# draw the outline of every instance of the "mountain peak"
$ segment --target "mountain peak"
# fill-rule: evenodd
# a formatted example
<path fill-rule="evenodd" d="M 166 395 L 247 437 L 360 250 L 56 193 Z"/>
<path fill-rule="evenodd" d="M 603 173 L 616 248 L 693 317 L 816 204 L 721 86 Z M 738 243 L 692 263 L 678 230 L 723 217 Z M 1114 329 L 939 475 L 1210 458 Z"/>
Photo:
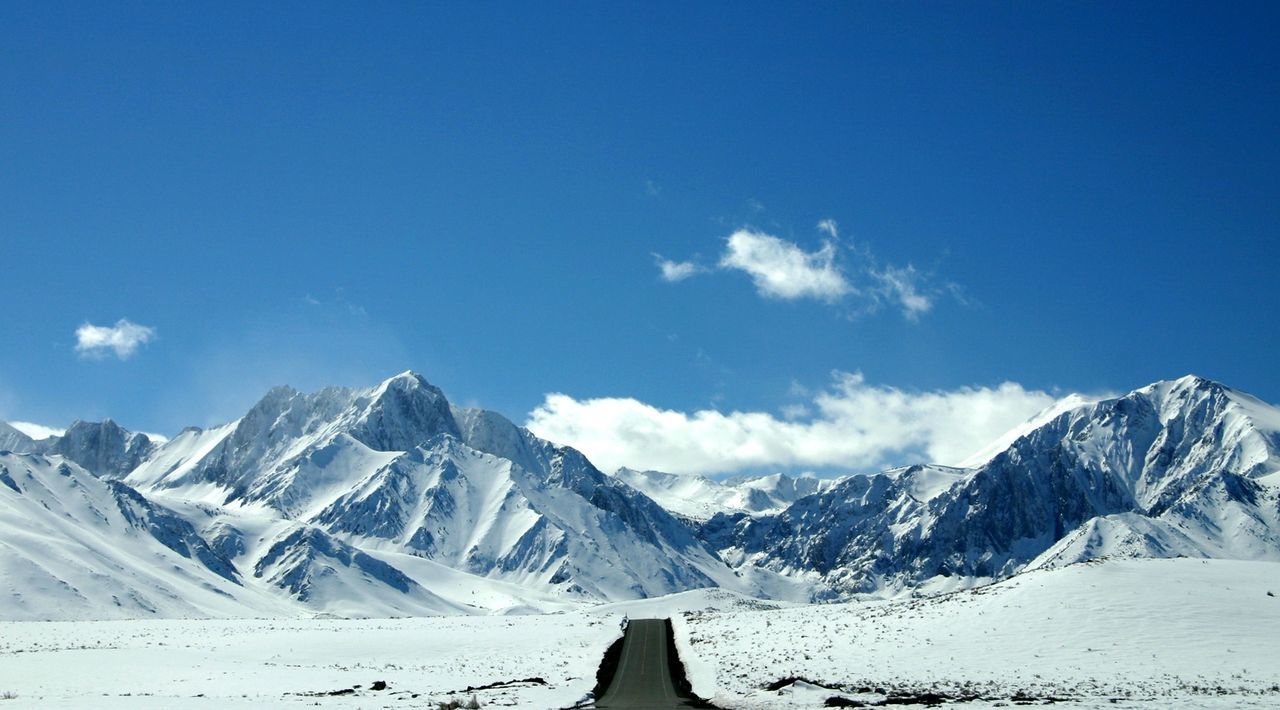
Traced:
<path fill-rule="evenodd" d="M 1216 393 L 1233 391 L 1230 388 L 1216 381 L 1194 374 L 1188 374 L 1175 379 L 1161 380 L 1136 390 L 1134 394 L 1139 394 L 1164 398 L 1194 392 L 1207 392 Z"/>
<path fill-rule="evenodd" d="M 123 428 L 108 417 L 100 422 L 76 421 L 47 449 L 52 453 L 61 455 L 79 464 L 96 475 L 111 478 L 124 477 L 158 447 L 145 434 L 138 434 Z"/>
<path fill-rule="evenodd" d="M 379 387 L 380 389 L 393 388 L 413 388 L 425 386 L 435 389 L 422 375 L 410 369 L 406 370 L 387 379 L 382 382 Z"/>

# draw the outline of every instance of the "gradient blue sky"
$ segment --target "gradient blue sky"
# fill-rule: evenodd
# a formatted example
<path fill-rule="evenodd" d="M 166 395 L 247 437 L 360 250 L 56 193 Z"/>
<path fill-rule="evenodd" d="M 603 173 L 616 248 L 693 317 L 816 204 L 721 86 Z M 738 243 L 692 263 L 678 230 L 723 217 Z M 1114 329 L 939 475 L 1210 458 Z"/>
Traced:
<path fill-rule="evenodd" d="M 1014 382 L 1031 391 L 1119 391 L 1192 372 L 1280 401 L 1277 256 L 1280 221 L 1280 7 L 1273 3 L 905 3 L 235 4 L 13 2 L 0 4 L 0 293 L 6 326 L 0 356 L 0 417 L 54 424 L 109 415 L 130 427 L 167 433 L 237 417 L 271 385 L 371 384 L 405 368 L 417 369 L 458 402 L 497 409 L 520 421 L 555 391 L 577 399 L 623 397 L 673 411 L 755 411 L 802 421 L 815 393 L 838 387 L 831 372 L 861 373 L 867 385 L 918 395 Z M 832 267 L 859 293 L 830 298 L 770 298 L 740 269 L 718 267 L 731 234 L 745 227 L 815 255 L 828 244 Z M 129 358 L 76 351 L 76 328 L 123 320 L 155 329 Z M 882 275 L 905 274 L 931 307 L 908 318 Z M 706 269 L 678 283 L 663 281 L 654 254 Z M 839 225 L 838 241 L 817 225 L 828 218 Z"/>

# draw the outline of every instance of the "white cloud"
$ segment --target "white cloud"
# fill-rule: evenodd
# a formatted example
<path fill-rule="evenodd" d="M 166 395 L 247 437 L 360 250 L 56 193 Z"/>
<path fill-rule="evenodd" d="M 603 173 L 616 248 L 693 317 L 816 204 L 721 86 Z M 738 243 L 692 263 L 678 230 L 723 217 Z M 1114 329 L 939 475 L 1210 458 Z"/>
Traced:
<path fill-rule="evenodd" d="M 832 239 L 838 239 L 839 237 L 837 222 L 833 219 L 828 218 L 820 221 L 817 226 L 820 231 L 826 234 Z"/>
<path fill-rule="evenodd" d="M 723 268 L 742 270 L 751 276 L 758 292 L 763 296 L 788 300 L 810 297 L 828 301 L 834 301 L 855 291 L 835 262 L 836 246 L 834 242 L 827 242 L 816 252 L 807 252 L 794 243 L 760 232 L 741 228 L 727 238 L 725 251 L 718 264 Z"/>
<path fill-rule="evenodd" d="M 931 296 L 921 292 L 919 285 L 921 277 L 912 265 L 902 268 L 889 266 L 881 270 L 871 272 L 870 276 L 880 283 L 879 292 L 881 296 L 897 303 L 902 310 L 904 316 L 910 320 L 915 320 L 932 308 L 933 301 Z"/>
<path fill-rule="evenodd" d="M 33 423 L 20 421 L 10 421 L 8 424 L 32 439 L 38 441 L 53 436 L 61 436 L 65 434 L 65 429 L 60 429 Z"/>
<path fill-rule="evenodd" d="M 559 393 L 545 395 L 544 402 L 529 414 L 526 425 L 539 436 L 580 449 L 604 471 L 623 466 L 680 473 L 711 474 L 774 469 L 823 468 L 862 471 L 923 461 L 947 464 L 957 463 L 1055 402 L 1054 395 L 1009 382 L 993 387 L 962 387 L 957 389 L 917 392 L 866 384 L 861 373 L 834 372 L 831 385 L 811 398 L 812 415 L 788 420 L 787 415 L 801 414 L 794 404 L 779 416 L 766 412 L 723 412 L 706 408 L 692 413 L 661 409 L 632 398 L 602 398 L 581 400 Z"/>
<path fill-rule="evenodd" d="M 126 319 L 121 319 L 113 326 L 97 326 L 87 323 L 80 326 L 76 331 L 77 343 L 75 347 L 76 351 L 88 357 L 104 357 L 110 350 L 120 359 L 126 359 L 133 355 L 137 348 L 155 338 L 155 330 L 151 327 L 135 324 Z"/>
<path fill-rule="evenodd" d="M 667 259 L 655 253 L 654 258 L 660 269 L 662 280 L 669 282 L 677 282 L 706 271 L 706 268 L 692 261 L 678 262 Z"/>
<path fill-rule="evenodd" d="M 932 273 L 922 273 L 910 264 L 902 267 L 881 263 L 868 245 L 841 241 L 838 223 L 829 218 L 817 222 L 817 230 L 822 236 L 822 246 L 815 251 L 808 251 L 798 244 L 750 227 L 740 228 L 725 239 L 725 248 L 714 268 L 723 271 L 734 270 L 748 273 L 761 297 L 788 300 L 811 298 L 843 308 L 850 317 L 875 313 L 888 306 L 898 309 L 908 321 L 916 321 L 932 310 L 940 296 L 949 295 L 962 303 L 966 302 L 960 287 L 950 283 L 938 285 Z M 654 253 L 664 281 L 675 282 L 713 270 L 695 260 L 675 261 Z"/>

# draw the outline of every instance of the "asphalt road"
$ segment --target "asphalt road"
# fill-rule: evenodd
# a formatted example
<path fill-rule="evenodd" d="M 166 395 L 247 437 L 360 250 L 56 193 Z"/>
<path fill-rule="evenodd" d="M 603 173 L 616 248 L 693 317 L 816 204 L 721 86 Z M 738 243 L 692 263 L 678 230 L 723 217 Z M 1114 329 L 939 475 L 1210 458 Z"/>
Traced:
<path fill-rule="evenodd" d="M 610 685 L 604 694 L 596 703 L 596 708 L 682 708 L 694 706 L 691 698 L 683 697 L 677 689 L 669 670 L 667 626 L 664 619 L 636 619 L 630 621 L 625 633 L 619 666 Z"/>

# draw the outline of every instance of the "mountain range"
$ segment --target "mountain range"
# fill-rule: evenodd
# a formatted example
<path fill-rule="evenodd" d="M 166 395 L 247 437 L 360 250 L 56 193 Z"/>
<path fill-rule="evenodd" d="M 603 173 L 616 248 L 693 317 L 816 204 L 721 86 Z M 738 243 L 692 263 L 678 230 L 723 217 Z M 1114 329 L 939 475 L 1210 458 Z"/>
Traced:
<path fill-rule="evenodd" d="M 0 562 L 6 619 L 129 618 L 143 616 L 269 616 L 320 613 L 353 616 L 538 612 L 715 587 L 755 597 L 802 601 L 934 592 L 977 586 L 1033 569 L 1113 556 L 1280 559 L 1280 409 L 1212 381 L 1192 376 L 1156 383 L 1103 402 L 1069 397 L 977 454 L 962 469 L 926 464 L 826 479 L 775 475 L 725 480 L 623 469 L 607 476 L 576 450 L 540 439 L 496 413 L 454 406 L 420 375 L 407 371 L 370 388 L 272 389 L 240 419 L 220 427 L 186 429 L 171 440 L 129 431 L 110 421 L 73 423 L 63 434 L 38 440 L 0 422 Z"/>

